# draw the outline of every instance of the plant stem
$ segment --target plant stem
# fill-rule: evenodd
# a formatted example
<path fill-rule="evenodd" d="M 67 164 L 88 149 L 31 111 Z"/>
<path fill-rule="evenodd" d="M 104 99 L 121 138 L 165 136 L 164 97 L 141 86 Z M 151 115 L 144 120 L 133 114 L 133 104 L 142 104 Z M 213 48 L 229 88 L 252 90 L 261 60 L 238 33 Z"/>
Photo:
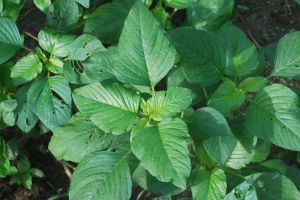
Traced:
<path fill-rule="evenodd" d="M 32 52 L 34 51 L 29 48 L 25 46 L 23 46 L 23 50 L 24 49 L 30 52 Z"/>
<path fill-rule="evenodd" d="M 38 38 L 33 35 L 32 34 L 28 32 L 24 32 L 24 34 L 28 36 L 37 41 L 38 41 Z"/>

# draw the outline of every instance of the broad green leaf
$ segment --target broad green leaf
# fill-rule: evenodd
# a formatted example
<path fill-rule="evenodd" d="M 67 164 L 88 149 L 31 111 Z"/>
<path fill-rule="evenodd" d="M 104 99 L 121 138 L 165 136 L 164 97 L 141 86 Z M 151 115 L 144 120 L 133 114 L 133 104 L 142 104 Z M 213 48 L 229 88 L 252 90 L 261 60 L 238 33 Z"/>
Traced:
<path fill-rule="evenodd" d="M 117 50 L 116 59 L 113 66 L 113 72 L 118 79 L 123 82 L 135 85 L 150 86 L 154 87 L 171 69 L 175 61 L 176 50 L 175 50 L 167 38 L 163 29 L 145 5 L 138 0 L 131 9 L 125 22 L 118 46 Z"/>
<path fill-rule="evenodd" d="M 75 29 L 77 25 L 77 23 L 81 15 L 79 7 L 75 1 L 73 0 L 57 0 L 53 3 L 52 3 L 47 14 L 47 20 L 49 25 L 55 27 L 60 30 L 70 31 Z"/>
<path fill-rule="evenodd" d="M 192 190 L 193 200 L 219 200 L 224 198 L 226 193 L 227 184 L 226 183 L 226 176 L 223 170 L 219 169 L 214 169 L 211 171 L 206 171 L 198 169 L 193 175 L 193 183 Z"/>
<path fill-rule="evenodd" d="M 32 188 L 32 176 L 28 173 L 24 173 L 20 175 L 20 177 L 23 187 L 27 189 L 27 190 L 31 190 Z"/>
<path fill-rule="evenodd" d="M 286 177 L 277 173 L 265 173 L 263 174 L 255 174 L 251 176 L 248 180 L 239 185 L 227 195 L 224 200 L 237 200 L 242 199 L 261 200 L 259 199 L 268 200 L 272 200 L 276 199 L 285 200 L 293 200 L 299 198 L 300 194 L 295 185 Z"/>
<path fill-rule="evenodd" d="M 74 0 L 81 5 L 86 8 L 89 8 L 90 4 L 90 0 Z"/>
<path fill-rule="evenodd" d="M 10 162 L 8 158 L 8 152 L 7 154 L 8 148 L 7 150 L 7 145 L 4 139 L 0 136 L 0 178 L 5 178 L 8 173 L 8 171 L 11 165 L 10 166 Z"/>
<path fill-rule="evenodd" d="M 9 126 L 14 126 L 15 124 L 16 119 L 15 110 L 17 106 L 17 104 L 16 100 L 5 100 L 0 103 L 0 122 L 3 121 L 4 123 L 5 124 Z M 1 119 L 2 117 L 2 121 Z"/>
<path fill-rule="evenodd" d="M 227 116 L 232 112 L 239 108 L 244 102 L 245 98 L 245 93 L 242 89 L 237 88 L 234 82 L 230 80 L 227 80 L 219 86 L 212 94 L 209 99 L 207 103 L 209 107 L 213 107 L 225 116 Z"/>
<path fill-rule="evenodd" d="M 263 69 L 261 70 L 263 64 L 262 63 L 261 55 L 259 53 L 256 47 L 247 37 L 244 32 L 230 22 L 228 22 L 221 27 L 218 33 L 228 44 L 232 50 L 233 58 L 233 65 L 226 69 L 226 74 L 232 76 L 239 77 L 243 77 L 249 75 L 254 75 L 258 71 L 263 71 Z"/>
<path fill-rule="evenodd" d="M 46 77 L 33 83 L 31 87 L 28 92 L 29 99 L 29 105 L 32 110 L 38 117 L 49 129 L 53 131 L 56 127 L 68 121 L 70 117 L 71 113 L 71 105 L 72 101 L 71 96 L 71 90 L 67 81 L 64 77 L 60 76 L 54 76 L 50 77 Z"/>
<path fill-rule="evenodd" d="M 102 44 L 100 40 L 99 40 L 94 36 L 86 34 L 83 34 L 77 38 L 70 44 L 69 48 L 69 52 L 68 59 L 75 60 L 79 60 L 83 61 L 85 60 L 96 53 L 106 50 Z"/>
<path fill-rule="evenodd" d="M 99 82 L 103 82 L 110 79 L 114 79 L 113 75 L 110 71 L 111 63 L 109 59 L 110 55 L 107 51 L 103 51 L 98 53 L 97 53 L 84 62 L 82 63 L 74 61 L 69 61 L 65 62 L 63 69 L 63 73 L 66 78 L 70 83 L 77 84 L 83 84 Z"/>
<path fill-rule="evenodd" d="M 97 8 L 94 12 L 88 14 L 83 18 L 85 19 L 84 30 L 85 33 L 94 35 L 99 38 L 102 42 L 112 44 L 117 42 L 121 33 L 124 22 L 129 12 L 131 5 L 127 5 L 124 1 L 113 1 L 115 2 L 105 4 Z"/>
<path fill-rule="evenodd" d="M 19 16 L 20 12 L 24 5 L 24 1 L 18 0 L 1 0 L 0 3 L 0 15 L 1 17 L 5 17 L 13 19 L 15 22 Z M 2 6 L 2 10 L 1 8 Z"/>
<path fill-rule="evenodd" d="M 0 64 L 0 72 L 1 70 L 0 77 L 0 88 L 6 89 L 10 89 L 8 90 L 15 88 L 15 85 L 14 85 L 12 80 L 10 76 L 12 68 L 14 65 L 14 63 L 12 62 L 7 62 L 3 64 Z M 5 99 L 8 99 L 4 97 L 6 95 L 4 94 L 2 95 L 0 95 L 0 102 Z"/>
<path fill-rule="evenodd" d="M 234 0 L 199 0 L 199 1 L 189 8 L 187 10 L 187 18 L 189 25 L 193 26 L 197 29 L 209 30 L 213 31 L 217 30 L 220 26 L 230 18 L 232 14 L 234 6 Z"/>
<path fill-rule="evenodd" d="M 267 79 L 264 77 L 251 77 L 247 78 L 240 83 L 238 87 L 239 88 L 247 92 L 257 92 L 267 86 Z"/>
<path fill-rule="evenodd" d="M 185 123 L 180 118 L 170 119 L 170 118 L 162 121 L 156 126 L 151 126 L 132 132 L 131 139 L 131 147 L 134 154 L 141 162 L 141 164 L 149 173 L 160 181 L 165 182 L 172 182 L 176 186 L 183 189 L 186 189 L 186 180 L 190 173 L 191 169 L 191 165 L 189 155 L 188 144 L 187 140 L 188 136 L 188 131 Z"/>
<path fill-rule="evenodd" d="M 105 132 L 110 132 L 114 134 L 120 134 L 124 133 L 128 131 L 132 128 L 134 124 L 137 119 L 137 112 L 139 107 L 140 97 L 136 93 L 136 92 L 121 85 L 117 83 L 111 84 L 106 84 L 102 85 L 98 83 L 93 83 L 75 90 L 73 94 L 73 98 L 76 105 L 80 112 L 86 116 L 97 126 Z"/>
<path fill-rule="evenodd" d="M 76 36 L 67 34 L 61 34 L 56 32 L 52 30 L 41 30 L 38 35 L 39 45 L 45 50 L 51 54 L 52 54 L 58 57 L 66 57 L 68 54 L 69 45 L 75 40 Z"/>
<path fill-rule="evenodd" d="M 199 0 L 164 0 L 168 6 L 173 7 L 171 8 L 182 9 L 187 8 L 191 6 L 197 2 Z"/>
<path fill-rule="evenodd" d="M 131 179 L 127 158 L 130 153 L 123 155 L 117 153 L 111 152 L 103 152 L 99 151 L 90 154 L 86 156 L 78 166 L 75 171 L 73 175 L 69 192 L 69 198 L 72 200 L 81 200 L 85 199 L 94 200 L 128 200 L 131 195 L 131 185 L 132 187 Z"/>
<path fill-rule="evenodd" d="M 287 149 L 296 150 L 300 151 L 300 121 L 299 100 L 297 95 L 290 89 L 282 85 L 278 84 L 274 84 L 269 86 L 268 86 L 259 92 L 248 108 L 246 114 L 246 125 L 248 130 L 255 135 L 260 138 L 266 141 Z"/>
<path fill-rule="evenodd" d="M 233 136 L 229 126 L 224 116 L 216 110 L 212 108 L 208 107 L 204 107 L 197 110 L 190 116 L 186 119 L 185 120 L 188 125 L 189 129 L 189 133 L 190 133 L 194 140 L 204 140 L 212 137 L 225 136 Z"/>
<path fill-rule="evenodd" d="M 17 103 L 18 105 L 16 109 L 17 119 L 17 124 L 18 126 L 23 132 L 28 133 L 36 124 L 38 120 L 37 116 L 35 115 L 33 111 L 29 105 L 30 100 L 32 97 L 28 95 L 28 91 L 31 85 L 23 85 L 25 86 L 19 88 L 16 93 L 16 97 Z"/>
<path fill-rule="evenodd" d="M 265 160 L 266 160 L 269 155 L 271 148 L 271 143 L 268 143 L 264 141 L 259 139 L 257 142 L 257 143 L 254 150 L 254 154 L 252 160 L 252 162 L 261 162 Z"/>
<path fill-rule="evenodd" d="M 156 194 L 176 194 L 182 192 L 182 189 L 180 189 L 172 184 L 173 183 L 166 182 L 168 183 L 158 181 L 158 180 L 146 171 L 142 166 L 143 165 L 139 165 L 134 172 L 132 176 L 134 182 L 136 183 L 145 190 L 152 192 Z"/>
<path fill-rule="evenodd" d="M 170 32 L 169 33 L 171 40 L 177 51 L 181 60 L 181 66 L 184 73 L 188 81 L 192 83 L 199 84 L 203 86 L 208 86 L 213 84 L 219 82 L 224 74 L 225 69 L 232 64 L 231 53 L 223 40 L 217 35 L 213 33 L 197 30 L 187 27 L 182 28 L 178 28 Z"/>
<path fill-rule="evenodd" d="M 19 50 L 23 47 L 23 43 L 24 39 L 23 38 L 20 34 L 18 29 L 14 21 L 11 19 L 3 17 L 0 17 L 0 53 L 1 51 L 0 58 L 0 64 L 1 64 L 7 61 L 16 54 L 18 50 Z"/>
<path fill-rule="evenodd" d="M 97 127 L 90 121 L 87 120 L 82 114 L 78 113 L 73 116 L 69 121 L 69 122 L 59 127 L 54 131 L 53 136 L 49 144 L 49 150 L 54 154 L 56 158 L 74 162 L 80 162 L 84 157 L 90 153 L 100 150 L 104 150 L 108 148 L 110 144 L 112 139 L 112 135 L 105 133 Z"/>
<path fill-rule="evenodd" d="M 37 77 L 39 73 L 41 73 L 43 65 L 39 58 L 36 54 L 32 53 L 29 53 L 29 54 L 19 60 L 18 61 L 14 66 L 12 69 L 11 76 L 12 79 L 15 85 L 20 85 L 30 81 Z"/>
<path fill-rule="evenodd" d="M 300 73 L 300 58 L 299 54 L 300 52 L 300 48 L 297 44 L 300 40 L 300 32 L 292 32 L 287 34 L 282 38 L 281 38 L 278 44 L 275 57 L 275 62 L 272 74 L 275 76 L 280 76 L 284 77 L 291 78 L 299 79 Z"/>
<path fill-rule="evenodd" d="M 221 164 L 225 164 L 229 159 L 237 144 L 237 140 L 232 136 L 231 135 L 227 136 L 218 136 L 209 138 L 205 140 L 204 140 L 203 144 L 206 151 L 214 160 Z"/>
<path fill-rule="evenodd" d="M 175 87 L 170 87 L 166 92 L 162 91 L 156 92 L 153 97 L 149 99 L 145 102 L 142 105 L 143 112 L 148 116 L 157 121 L 161 121 L 162 120 L 173 116 L 181 112 L 182 112 L 189 107 L 192 103 L 194 96 L 193 92 L 190 90 L 185 88 Z"/>
<path fill-rule="evenodd" d="M 42 11 L 46 13 L 47 13 L 47 10 L 48 12 L 50 5 L 51 7 L 51 0 L 33 0 L 34 3 L 37 7 L 38 8 Z"/>

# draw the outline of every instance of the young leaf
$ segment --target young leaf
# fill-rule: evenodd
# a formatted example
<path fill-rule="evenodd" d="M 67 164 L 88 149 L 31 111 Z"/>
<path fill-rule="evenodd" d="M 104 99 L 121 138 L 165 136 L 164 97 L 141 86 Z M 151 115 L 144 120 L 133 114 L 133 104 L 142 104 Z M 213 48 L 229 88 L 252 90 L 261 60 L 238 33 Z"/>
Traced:
<path fill-rule="evenodd" d="M 56 33 L 55 31 L 49 30 L 41 30 L 38 34 L 39 45 L 45 50 L 49 53 L 54 55 L 58 57 L 66 57 L 68 54 L 69 45 L 75 40 L 76 36 L 73 35 Z"/>
<path fill-rule="evenodd" d="M 127 158 L 130 153 L 123 155 L 117 153 L 111 152 L 105 152 L 97 151 L 86 156 L 78 166 L 74 172 L 70 187 L 69 194 L 70 199 L 75 200 L 89 199 L 90 200 L 128 200 L 131 195 L 131 185 L 132 187 L 131 179 Z"/>
<path fill-rule="evenodd" d="M 234 5 L 234 0 L 200 0 L 198 1 L 189 8 L 187 10 L 187 19 L 189 24 L 193 26 L 197 29 L 209 30 L 213 31 L 217 30 L 220 26 L 230 18 L 233 11 Z"/>
<path fill-rule="evenodd" d="M 75 1 L 73 0 L 57 0 L 52 4 L 51 5 L 47 14 L 47 19 L 48 23 L 50 26 L 54 26 L 58 29 L 67 31 L 75 29 L 78 21 L 81 15 L 79 7 Z"/>
<path fill-rule="evenodd" d="M 99 40 L 94 36 L 86 34 L 84 34 L 80 36 L 70 44 L 69 49 L 69 54 L 68 59 L 75 60 L 79 60 L 83 61 L 85 60 L 92 55 L 98 52 L 104 51 L 106 50 L 102 44 L 100 40 Z"/>
<path fill-rule="evenodd" d="M 176 87 L 172 87 L 167 90 L 167 92 L 159 91 L 161 92 L 156 92 L 155 95 L 142 105 L 143 112 L 148 116 L 157 121 L 160 121 L 169 117 L 171 117 L 183 111 L 189 107 L 192 103 L 192 102 L 194 95 L 192 91 L 188 89 L 184 88 Z"/>
<path fill-rule="evenodd" d="M 46 77 L 38 81 L 34 82 L 28 92 L 29 100 L 29 105 L 32 110 L 38 117 L 50 130 L 54 130 L 58 126 L 67 122 L 70 117 L 71 113 L 71 101 L 72 103 L 71 94 L 71 90 L 67 81 L 64 77 L 60 76 L 54 76 L 50 77 Z"/>
<path fill-rule="evenodd" d="M 1 51 L 0 58 L 0 64 L 1 64 L 7 61 L 16 54 L 18 50 L 20 50 L 23 46 L 24 39 L 20 34 L 18 29 L 15 23 L 12 19 L 3 17 L 0 17 L 0 53 Z"/>
<path fill-rule="evenodd" d="M 203 86 L 208 86 L 218 82 L 224 74 L 225 68 L 229 67 L 232 63 L 231 57 L 231 53 L 226 45 L 220 37 L 214 33 L 206 32 L 187 27 L 183 28 L 178 28 L 170 32 L 169 33 L 171 40 L 178 52 L 180 59 L 182 69 L 188 81 L 192 83 L 199 84 Z"/>
<path fill-rule="evenodd" d="M 118 46 L 116 58 L 114 63 L 113 72 L 120 81 L 135 85 L 150 86 L 154 87 L 171 69 L 175 61 L 176 52 L 165 35 L 165 32 L 145 5 L 138 0 L 131 9 L 125 22 Z"/>
<path fill-rule="evenodd" d="M 239 88 L 247 92 L 257 92 L 267 86 L 267 79 L 264 77 L 249 77 L 242 81 L 243 82 L 239 84 L 238 88 Z"/>
<path fill-rule="evenodd" d="M 189 129 L 189 131 L 192 136 L 194 140 L 204 140 L 212 137 L 223 136 L 233 136 L 231 132 L 230 128 L 224 116 L 216 110 L 212 108 L 208 107 L 203 107 L 205 108 L 201 108 L 196 111 L 189 117 L 185 120 L 187 122 Z"/>
<path fill-rule="evenodd" d="M 299 79 L 300 73 L 300 55 L 299 57 L 300 50 L 300 46 L 298 45 L 294 45 L 297 44 L 300 40 L 300 32 L 294 32 L 286 34 L 282 39 L 281 38 L 278 44 L 275 59 L 275 63 L 274 68 L 272 74 L 275 76 L 281 76 L 291 78 Z"/>
<path fill-rule="evenodd" d="M 37 77 L 39 73 L 41 73 L 43 65 L 39 58 L 36 54 L 32 53 L 29 53 L 29 54 L 19 60 L 14 66 L 11 73 L 11 78 L 12 78 L 15 85 L 20 85 L 30 81 Z"/>
<path fill-rule="evenodd" d="M 168 6 L 173 7 L 171 8 L 182 9 L 187 8 L 191 6 L 199 0 L 164 0 Z"/>
<path fill-rule="evenodd" d="M 169 118 L 164 120 L 157 125 L 159 126 L 152 126 L 148 127 L 132 132 L 131 139 L 131 147 L 134 154 L 141 162 L 141 164 L 151 175 L 155 177 L 159 180 L 163 182 L 172 182 L 176 186 L 185 190 L 186 186 L 186 180 L 190 173 L 191 169 L 191 165 L 189 155 L 187 139 L 188 137 L 187 131 L 188 132 L 187 128 L 185 124 L 182 120 L 178 118 L 172 119 Z"/>
<path fill-rule="evenodd" d="M 17 119 L 17 124 L 20 129 L 24 132 L 27 133 L 34 127 L 38 120 L 37 116 L 35 114 L 29 105 L 30 100 L 32 97 L 28 95 L 28 91 L 30 87 L 30 85 L 26 85 L 24 86 L 19 88 L 16 93 L 17 109 L 16 107 Z"/>
<path fill-rule="evenodd" d="M 55 130 L 52 138 L 49 144 L 49 149 L 56 157 L 56 158 L 74 162 L 79 162 L 87 155 L 98 150 L 104 150 L 108 148 L 111 143 L 112 135 L 105 133 L 97 127 L 90 121 L 89 121 L 81 114 L 77 112 L 69 121 L 69 122 L 59 127 Z"/>
<path fill-rule="evenodd" d="M 225 70 L 226 74 L 231 76 L 240 77 L 250 75 L 254 75 L 258 71 L 262 71 L 262 61 L 261 56 L 258 51 L 256 47 L 247 37 L 244 32 L 230 22 L 228 22 L 222 26 L 218 32 L 218 33 L 224 40 L 228 42 L 229 45 L 232 50 L 233 56 L 233 62 L 235 63 Z"/>
<path fill-rule="evenodd" d="M 207 171 L 198 169 L 193 175 L 193 184 L 192 188 L 193 200 L 216 200 L 223 199 L 226 193 L 227 184 L 226 183 L 226 176 L 223 170 L 219 169 L 214 169 L 211 171 Z"/>
<path fill-rule="evenodd" d="M 219 86 L 212 94 L 207 103 L 209 107 L 213 107 L 214 108 L 220 112 L 225 116 L 227 116 L 233 111 L 234 111 L 240 107 L 243 103 L 245 99 L 245 92 L 242 90 L 237 88 L 235 84 L 235 83 L 230 80 L 227 80 Z"/>
<path fill-rule="evenodd" d="M 260 138 L 268 142 L 275 144 L 284 148 L 299 151 L 300 149 L 300 122 L 299 101 L 298 96 L 290 89 L 282 85 L 278 84 L 275 84 L 268 86 L 259 92 L 248 108 L 246 114 L 246 125 L 248 130 L 255 135 Z"/>
<path fill-rule="evenodd" d="M 48 12 L 50 5 L 51 7 L 51 0 L 33 0 L 34 4 L 42 11 L 46 13 L 47 13 L 47 10 Z"/>
<path fill-rule="evenodd" d="M 0 121 L 2 116 L 2 120 L 6 125 L 10 126 L 14 126 L 15 124 L 16 119 L 15 110 L 17 106 L 17 104 L 16 100 L 5 100 L 0 103 Z"/>
<path fill-rule="evenodd" d="M 75 90 L 73 94 L 73 98 L 76 105 L 80 112 L 89 118 L 90 118 L 93 123 L 105 132 L 111 132 L 114 134 L 121 134 L 126 132 L 130 130 L 137 119 L 137 112 L 139 107 L 140 97 L 136 93 L 136 92 L 121 85 L 117 83 L 112 84 L 108 84 L 102 85 L 98 83 L 93 83 Z"/>
<path fill-rule="evenodd" d="M 254 162 L 261 162 L 267 159 L 267 157 L 268 157 L 271 150 L 271 143 L 264 142 L 264 141 L 259 139 L 257 142 L 256 147 L 255 145 L 254 153 L 253 157 L 251 161 Z"/>

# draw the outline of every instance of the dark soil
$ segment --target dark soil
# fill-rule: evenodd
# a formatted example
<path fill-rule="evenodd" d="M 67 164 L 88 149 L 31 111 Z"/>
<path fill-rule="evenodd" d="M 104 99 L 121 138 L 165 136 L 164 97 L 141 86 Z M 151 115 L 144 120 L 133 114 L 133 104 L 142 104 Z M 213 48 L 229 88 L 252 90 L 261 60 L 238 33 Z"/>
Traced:
<path fill-rule="evenodd" d="M 254 41 L 259 46 L 263 46 L 278 41 L 282 36 L 291 31 L 300 29 L 300 6 L 296 4 L 293 0 L 237 0 L 236 4 L 237 6 L 234 22 L 244 30 L 252 41 Z M 47 149 L 48 143 L 51 136 L 48 134 L 36 139 L 31 139 L 25 143 L 24 149 L 26 149 L 33 167 L 39 168 L 45 173 L 46 177 L 42 179 L 33 179 L 33 188 L 29 191 L 20 186 L 12 185 L 9 185 L 8 179 L 0 180 L 0 200 L 45 200 L 52 196 L 57 195 L 59 191 L 67 192 L 70 183 L 69 179 L 64 170 L 61 163 L 56 160 Z M 45 26 L 46 20 L 46 16 L 32 5 L 27 5 L 23 10 L 19 18 L 18 25 L 22 33 L 27 33 L 37 36 L 39 30 Z M 33 49 L 37 44 L 35 40 L 27 34 L 24 34 L 26 46 Z M 136 189 L 132 199 L 136 199 L 136 197 L 139 193 L 141 189 Z M 142 199 L 152 199 L 146 194 Z"/>

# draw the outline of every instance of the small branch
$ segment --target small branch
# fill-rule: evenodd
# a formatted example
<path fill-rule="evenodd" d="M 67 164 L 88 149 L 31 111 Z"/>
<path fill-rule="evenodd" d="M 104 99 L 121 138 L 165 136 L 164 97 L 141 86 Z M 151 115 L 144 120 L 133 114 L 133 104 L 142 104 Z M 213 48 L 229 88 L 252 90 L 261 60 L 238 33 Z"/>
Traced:
<path fill-rule="evenodd" d="M 24 34 L 28 36 L 37 41 L 38 41 L 38 38 L 33 35 L 30 33 L 25 31 Z"/>
<path fill-rule="evenodd" d="M 70 181 L 72 178 L 72 173 L 66 164 L 67 163 L 65 163 L 62 161 L 58 160 L 58 161 L 62 166 L 65 172 L 69 179 Z"/>
<path fill-rule="evenodd" d="M 240 13 L 240 18 L 245 27 L 246 31 L 248 35 L 255 44 L 259 50 L 260 48 L 261 50 L 261 47 L 251 32 L 248 27 L 247 24 L 246 20 L 245 20 L 241 14 Z"/>
<path fill-rule="evenodd" d="M 32 52 L 34 51 L 29 48 L 23 45 L 23 49 L 24 49 L 30 52 Z"/>

